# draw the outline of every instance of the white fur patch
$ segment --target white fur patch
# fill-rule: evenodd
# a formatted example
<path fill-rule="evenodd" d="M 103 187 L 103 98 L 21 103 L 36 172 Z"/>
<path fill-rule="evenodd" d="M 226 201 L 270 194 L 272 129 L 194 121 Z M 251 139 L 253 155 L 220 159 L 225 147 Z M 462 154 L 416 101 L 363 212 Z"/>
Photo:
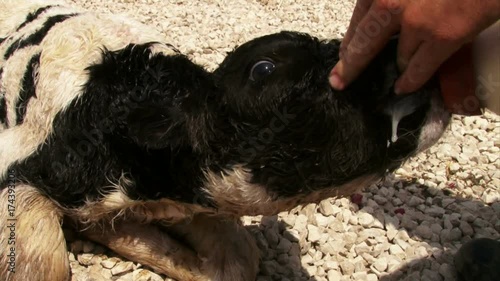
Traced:
<path fill-rule="evenodd" d="M 437 140 L 441 137 L 448 125 L 451 117 L 451 114 L 447 111 L 443 109 L 443 104 L 442 99 L 438 98 L 437 93 L 432 96 L 431 101 L 431 108 L 427 115 L 426 120 L 422 128 L 419 138 L 417 151 L 418 153 L 423 151 L 435 144 Z"/>
<path fill-rule="evenodd" d="M 87 201 L 81 208 L 66 210 L 66 214 L 76 221 L 89 227 L 104 222 L 113 224 L 114 219 L 123 219 L 143 223 L 149 223 L 153 221 L 161 221 L 167 224 L 177 223 L 182 221 L 191 220 L 196 213 L 215 214 L 215 210 L 207 209 L 199 205 L 182 203 L 167 199 L 140 201 L 130 199 L 125 193 L 125 187 L 131 183 L 123 174 L 116 184 L 112 184 L 114 191 L 103 196 L 103 198 L 97 201 Z"/>
<path fill-rule="evenodd" d="M 227 213 L 237 215 L 273 215 L 283 211 L 289 210 L 297 206 L 312 203 L 317 203 L 325 198 L 347 196 L 379 180 L 380 176 L 369 175 L 358 178 L 348 183 L 336 187 L 326 188 L 306 194 L 300 194 L 292 197 L 284 198 L 278 198 L 276 195 L 266 191 L 264 187 L 257 184 L 250 183 L 251 173 L 240 166 L 230 171 L 226 175 L 209 172 L 206 175 L 206 181 L 204 190 L 208 195 L 216 204 L 219 213 Z"/>

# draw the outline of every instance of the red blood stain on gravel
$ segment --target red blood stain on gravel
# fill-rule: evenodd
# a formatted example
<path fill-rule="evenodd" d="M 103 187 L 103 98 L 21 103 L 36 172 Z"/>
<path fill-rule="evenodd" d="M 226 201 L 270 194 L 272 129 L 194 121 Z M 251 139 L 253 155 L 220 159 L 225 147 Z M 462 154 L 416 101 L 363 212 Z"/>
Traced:
<path fill-rule="evenodd" d="M 352 194 L 351 197 L 351 202 L 355 204 L 360 205 L 362 204 L 363 195 L 361 194 Z"/>
<path fill-rule="evenodd" d="M 399 214 L 404 215 L 405 213 L 405 209 L 403 208 L 398 208 L 394 210 L 395 215 L 396 214 Z"/>

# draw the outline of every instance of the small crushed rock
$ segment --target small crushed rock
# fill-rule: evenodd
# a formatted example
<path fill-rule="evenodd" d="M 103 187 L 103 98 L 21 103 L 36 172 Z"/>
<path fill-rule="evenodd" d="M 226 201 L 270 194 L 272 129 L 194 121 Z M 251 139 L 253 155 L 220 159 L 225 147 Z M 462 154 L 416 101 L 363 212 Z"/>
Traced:
<path fill-rule="evenodd" d="M 244 221 L 254 235 L 263 255 L 258 280 L 291 280 L 329 281 L 365 280 L 369 281 L 412 280 L 452 281 L 457 279 L 453 256 L 462 245 L 473 239 L 484 237 L 500 240 L 500 117 L 487 112 L 484 116 L 468 117 L 454 117 L 450 128 L 437 145 L 410 160 L 392 175 L 388 175 L 379 183 L 366 188 L 351 198 L 327 199 L 318 204 L 311 204 L 271 217 L 244 217 Z M 322 38 L 339 38 L 345 34 L 355 1 L 245 0 L 164 1 L 156 0 L 129 1 L 125 0 L 70 0 L 80 6 L 102 12 L 126 14 L 164 32 L 175 46 L 199 64 L 212 70 L 237 45 L 258 36 L 283 30 L 292 30 L 308 32 Z M 134 281 L 150 281 L 171 280 L 116 255 L 103 247 L 91 242 L 68 238 L 69 259 L 72 271 L 72 281 L 105 280 Z"/>

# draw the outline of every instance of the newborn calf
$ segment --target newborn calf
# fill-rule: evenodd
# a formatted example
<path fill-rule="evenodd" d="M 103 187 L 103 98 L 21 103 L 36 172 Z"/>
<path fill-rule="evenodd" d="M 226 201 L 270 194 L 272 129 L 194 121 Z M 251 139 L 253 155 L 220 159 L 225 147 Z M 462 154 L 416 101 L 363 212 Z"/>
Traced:
<path fill-rule="evenodd" d="M 0 264 L 0 280 L 69 280 L 70 274 L 61 223 L 63 219 L 89 239 L 101 243 L 125 257 L 178 280 L 254 280 L 258 269 L 259 254 L 254 242 L 237 218 L 243 215 L 269 215 L 330 197 L 348 195 L 376 181 L 408 158 L 435 143 L 448 123 L 449 114 L 443 110 L 437 86 L 431 82 L 417 94 L 398 98 L 393 95 L 392 86 L 398 74 L 395 61 L 396 45 L 393 41 L 358 79 L 343 92 L 334 91 L 328 84 L 328 73 L 338 59 L 339 41 L 321 41 L 306 34 L 283 32 L 258 38 L 236 48 L 214 72 L 209 72 L 165 44 L 164 38 L 149 28 L 123 18 L 96 15 L 45 1 L 0 1 L 0 220 L 3 225 L 12 223 L 12 229 L 3 226 L 0 235 Z"/>

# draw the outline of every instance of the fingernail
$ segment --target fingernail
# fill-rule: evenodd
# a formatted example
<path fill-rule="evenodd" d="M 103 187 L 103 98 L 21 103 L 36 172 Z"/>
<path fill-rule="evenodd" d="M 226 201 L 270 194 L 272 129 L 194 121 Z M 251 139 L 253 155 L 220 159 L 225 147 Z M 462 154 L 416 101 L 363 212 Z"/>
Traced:
<path fill-rule="evenodd" d="M 330 85 L 335 89 L 338 90 L 343 90 L 345 86 L 344 82 L 343 82 L 338 74 L 333 71 L 329 78 Z"/>

